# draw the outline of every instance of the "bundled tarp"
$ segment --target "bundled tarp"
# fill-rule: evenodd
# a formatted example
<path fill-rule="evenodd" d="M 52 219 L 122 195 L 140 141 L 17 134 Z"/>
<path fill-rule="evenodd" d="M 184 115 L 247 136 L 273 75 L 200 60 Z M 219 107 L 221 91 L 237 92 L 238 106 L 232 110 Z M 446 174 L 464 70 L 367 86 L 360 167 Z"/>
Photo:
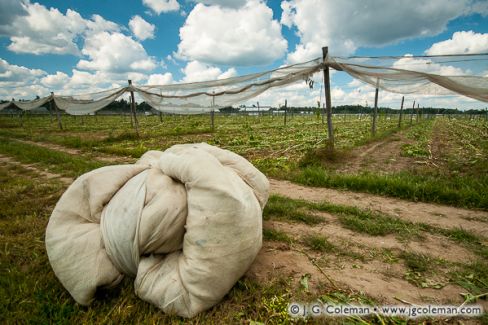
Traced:
<path fill-rule="evenodd" d="M 90 304 L 98 287 L 116 286 L 124 276 L 135 277 L 135 292 L 142 299 L 152 303 L 167 313 L 190 317 L 217 304 L 251 265 L 262 245 L 262 210 L 268 200 L 269 184 L 265 176 L 244 158 L 229 151 L 205 144 L 175 145 L 164 152 L 148 151 L 136 164 L 103 167 L 82 175 L 63 193 L 50 218 L 46 232 L 46 246 L 49 260 L 57 277 L 78 303 L 85 305 Z"/>
<path fill-rule="evenodd" d="M 130 86 L 94 93 L 67 96 L 55 95 L 28 102 L 15 101 L 11 103 L 22 109 L 28 110 L 44 105 L 47 101 L 54 100 L 58 108 L 69 114 L 76 115 L 90 114 L 105 107 L 127 92 L 133 92 L 153 108 L 162 112 L 177 114 L 198 114 L 217 110 L 247 101 L 270 89 L 284 87 L 299 82 L 308 82 L 313 75 L 327 66 L 346 73 L 375 87 L 391 92 L 404 94 L 445 95 L 461 94 L 478 100 L 488 102 L 488 54 L 471 55 L 413 56 L 391 57 L 351 57 L 347 58 L 335 57 L 318 58 L 307 62 L 281 67 L 273 70 L 224 79 L 191 83 L 178 83 L 167 85 Z M 8 105 L 1 104 L 0 109 Z"/>

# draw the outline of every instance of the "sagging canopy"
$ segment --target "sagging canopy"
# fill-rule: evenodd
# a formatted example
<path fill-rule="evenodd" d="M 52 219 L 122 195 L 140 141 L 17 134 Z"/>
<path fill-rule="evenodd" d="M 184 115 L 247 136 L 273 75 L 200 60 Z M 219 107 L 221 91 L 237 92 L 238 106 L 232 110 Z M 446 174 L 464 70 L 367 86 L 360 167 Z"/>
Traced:
<path fill-rule="evenodd" d="M 268 71 L 218 80 L 190 83 L 179 83 L 168 85 L 129 86 L 100 92 L 69 96 L 53 95 L 32 101 L 15 101 L 0 105 L 0 110 L 12 104 L 24 110 L 29 110 L 43 105 L 52 99 L 58 108 L 71 115 L 82 115 L 95 112 L 105 107 L 127 92 L 134 92 L 148 104 L 158 111 L 177 114 L 195 114 L 208 112 L 243 102 L 255 97 L 272 88 L 284 87 L 294 83 L 306 81 L 326 66 L 345 72 L 355 78 L 386 91 L 404 94 L 441 95 L 459 94 L 488 103 L 488 77 L 480 74 L 488 71 L 488 54 L 470 55 L 379 57 L 357 57 L 345 58 L 328 56 L 325 60 L 319 58 L 303 63 L 291 65 Z M 479 68 L 480 62 L 487 67 Z M 477 64 L 478 69 L 472 69 Z"/>

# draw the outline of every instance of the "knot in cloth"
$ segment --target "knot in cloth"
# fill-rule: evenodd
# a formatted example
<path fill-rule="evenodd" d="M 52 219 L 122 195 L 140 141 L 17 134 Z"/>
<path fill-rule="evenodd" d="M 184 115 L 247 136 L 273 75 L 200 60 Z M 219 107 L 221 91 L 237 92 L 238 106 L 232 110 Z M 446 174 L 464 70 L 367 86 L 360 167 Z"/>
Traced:
<path fill-rule="evenodd" d="M 84 305 L 90 304 L 98 287 L 109 287 L 118 284 L 125 275 L 135 277 L 135 292 L 142 299 L 155 305 L 167 313 L 190 317 L 217 304 L 252 264 L 262 245 L 262 211 L 269 194 L 269 183 L 265 176 L 244 158 L 232 152 L 202 143 L 173 146 L 164 152 L 148 151 L 134 165 L 120 165 L 103 167 L 82 175 L 63 193 L 50 218 L 46 232 L 46 246 L 49 259 L 56 276 L 77 302 Z"/>

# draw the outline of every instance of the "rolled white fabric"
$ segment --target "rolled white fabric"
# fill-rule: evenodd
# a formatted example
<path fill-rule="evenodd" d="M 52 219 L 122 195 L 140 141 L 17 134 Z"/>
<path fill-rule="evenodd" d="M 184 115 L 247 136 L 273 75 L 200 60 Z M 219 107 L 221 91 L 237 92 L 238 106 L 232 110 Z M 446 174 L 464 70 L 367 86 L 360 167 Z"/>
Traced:
<path fill-rule="evenodd" d="M 268 199 L 269 183 L 265 176 L 240 155 L 205 144 L 175 145 L 164 152 L 148 151 L 136 164 L 104 167 L 81 176 L 68 188 L 55 207 L 46 230 L 46 246 L 50 262 L 57 277 L 78 303 L 86 305 L 92 301 L 97 287 L 117 285 L 124 275 L 135 277 L 135 292 L 142 299 L 154 304 L 167 313 L 190 317 L 217 304 L 247 270 L 260 250 L 262 242 L 262 210 Z"/>

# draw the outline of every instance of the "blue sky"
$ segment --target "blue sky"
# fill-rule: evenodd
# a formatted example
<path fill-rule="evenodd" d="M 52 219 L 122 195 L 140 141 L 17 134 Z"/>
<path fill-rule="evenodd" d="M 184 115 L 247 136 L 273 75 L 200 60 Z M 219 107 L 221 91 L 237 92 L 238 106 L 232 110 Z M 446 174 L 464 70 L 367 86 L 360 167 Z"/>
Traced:
<path fill-rule="evenodd" d="M 137 0 L 129 1 L 99 0 L 30 1 L 1 0 L 0 8 L 0 98 L 31 98 L 37 95 L 43 96 L 52 91 L 59 93 L 79 93 L 109 88 L 124 84 L 129 77 L 137 84 L 197 81 L 228 77 L 277 67 L 285 64 L 305 61 L 321 55 L 321 46 L 328 45 L 332 55 L 348 56 L 419 55 L 488 52 L 488 2 L 473 0 L 414 0 L 410 1 L 390 0 L 283 0 Z M 333 73 L 333 99 L 335 104 L 363 104 L 367 101 L 372 102 L 373 91 L 342 73 Z M 285 96 L 298 105 L 312 105 L 319 94 L 317 90 L 308 95 L 302 89 L 294 93 L 269 93 L 261 99 L 275 105 L 277 98 Z M 486 104 L 459 97 L 431 98 L 425 98 L 425 105 L 431 105 L 481 109 Z M 382 99 L 384 105 L 397 105 L 402 95 L 385 93 Z M 476 73 L 488 76 L 488 65 L 475 67 Z"/>

